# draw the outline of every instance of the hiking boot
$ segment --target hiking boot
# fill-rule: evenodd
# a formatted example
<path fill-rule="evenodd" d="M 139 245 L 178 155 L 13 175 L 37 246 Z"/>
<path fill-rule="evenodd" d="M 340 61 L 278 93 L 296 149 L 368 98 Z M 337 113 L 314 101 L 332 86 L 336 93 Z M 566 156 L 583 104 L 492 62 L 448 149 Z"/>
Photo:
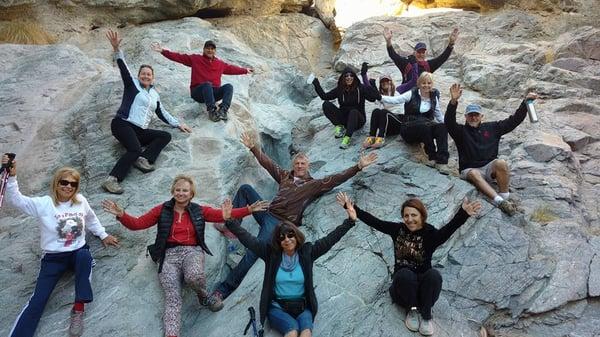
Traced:
<path fill-rule="evenodd" d="M 442 164 L 436 163 L 435 166 L 439 173 L 445 175 L 449 175 L 454 171 L 447 165 L 449 164 Z"/>
<path fill-rule="evenodd" d="M 362 144 L 362 148 L 365 149 L 371 147 L 375 140 L 375 137 L 370 136 L 366 138 Z"/>
<path fill-rule="evenodd" d="M 224 105 L 221 105 L 218 110 L 217 114 L 220 119 L 220 120 L 227 121 L 228 119 L 227 113 L 228 111 L 228 107 Z"/>
<path fill-rule="evenodd" d="M 348 136 L 344 136 L 340 145 L 340 149 L 346 149 L 350 146 L 350 142 L 351 138 Z"/>
<path fill-rule="evenodd" d="M 223 297 L 221 293 L 217 290 L 215 290 L 207 299 L 207 304 L 209 309 L 213 312 L 217 312 L 221 310 L 224 306 L 222 297 Z"/>
<path fill-rule="evenodd" d="M 110 176 L 108 176 L 101 186 L 106 191 L 113 194 L 122 194 L 124 191 L 122 187 L 120 185 L 116 177 Z"/>
<path fill-rule="evenodd" d="M 82 311 L 77 311 L 73 310 L 71 311 L 70 322 L 69 331 L 70 337 L 78 337 L 82 335 L 84 327 L 83 316 L 84 318 L 84 312 Z"/>
<path fill-rule="evenodd" d="M 211 107 L 208 107 L 207 110 L 208 116 L 211 121 L 216 122 L 220 121 L 220 117 L 217 111 L 216 105 Z"/>
<path fill-rule="evenodd" d="M 419 328 L 418 330 L 420 334 L 425 336 L 429 336 L 433 335 L 434 331 L 433 319 L 428 320 L 422 319 L 420 322 Z"/>
<path fill-rule="evenodd" d="M 411 308 L 407 313 L 406 315 L 405 322 L 406 327 L 411 331 L 419 331 L 419 314 L 416 308 Z"/>
<path fill-rule="evenodd" d="M 334 137 L 337 138 L 341 138 L 343 137 L 345 133 L 345 129 L 344 126 L 340 125 L 336 125 L 334 131 Z"/>
<path fill-rule="evenodd" d="M 139 156 L 136 160 L 133 165 L 133 166 L 141 171 L 141 172 L 146 173 L 150 172 L 155 170 L 155 168 L 151 163 L 150 165 L 149 161 L 144 157 Z"/>
<path fill-rule="evenodd" d="M 382 137 L 376 137 L 372 146 L 371 147 L 372 149 L 376 149 L 380 148 L 384 145 L 385 141 L 386 140 Z"/>
<path fill-rule="evenodd" d="M 513 216 L 516 212 L 516 208 L 514 204 L 507 200 L 504 200 L 498 204 L 498 208 L 503 212 L 510 216 Z"/>

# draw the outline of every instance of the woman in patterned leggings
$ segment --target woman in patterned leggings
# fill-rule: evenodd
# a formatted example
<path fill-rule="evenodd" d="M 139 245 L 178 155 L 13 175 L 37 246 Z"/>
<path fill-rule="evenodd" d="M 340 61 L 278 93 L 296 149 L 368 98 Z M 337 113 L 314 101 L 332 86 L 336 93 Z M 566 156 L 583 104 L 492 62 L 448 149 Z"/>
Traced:
<path fill-rule="evenodd" d="M 179 174 L 174 180 L 171 189 L 172 199 L 155 207 L 145 214 L 137 218 L 125 213 L 123 209 L 113 201 L 105 200 L 102 203 L 104 210 L 117 216 L 118 220 L 127 228 L 133 230 L 141 230 L 157 225 L 157 236 L 154 244 L 147 247 L 153 260 L 159 264 L 158 270 L 160 283 L 165 295 L 165 312 L 164 317 L 165 337 L 178 337 L 181 325 L 182 287 L 181 279 L 188 284 L 197 294 L 200 304 L 208 306 L 211 311 L 219 311 L 223 305 L 216 306 L 214 301 L 207 296 L 204 269 L 204 263 L 205 253 L 212 255 L 205 243 L 204 238 L 205 222 L 224 222 L 221 210 L 201 205 L 191 202 L 196 193 L 195 183 L 191 177 Z M 231 214 L 234 218 L 242 218 L 256 211 L 265 211 L 268 202 L 259 201 L 246 207 L 234 209 Z"/>

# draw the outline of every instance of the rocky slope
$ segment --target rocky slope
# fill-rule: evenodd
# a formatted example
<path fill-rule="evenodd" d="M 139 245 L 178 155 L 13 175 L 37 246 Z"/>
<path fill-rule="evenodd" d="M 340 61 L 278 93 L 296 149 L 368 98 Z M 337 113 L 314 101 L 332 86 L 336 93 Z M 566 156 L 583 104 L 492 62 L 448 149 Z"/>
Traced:
<path fill-rule="evenodd" d="M 128 232 L 98 206 L 102 198 L 114 198 L 136 215 L 167 199 L 171 179 L 182 171 L 193 175 L 199 184 L 198 202 L 216 205 L 243 183 L 252 183 L 267 198 L 274 194 L 276 186 L 237 139 L 244 129 L 259 133 L 264 149 L 285 168 L 293 151 L 306 151 L 312 160 L 312 176 L 321 177 L 355 164 L 368 125 L 356 135 L 349 150 L 339 150 L 312 88 L 304 83 L 310 70 L 320 75 L 326 88 L 333 86 L 339 69 L 370 61 L 372 77 L 390 72 L 398 82 L 401 75 L 387 57 L 381 32 L 384 26 L 392 28 L 398 52 L 407 53 L 416 40 L 426 41 L 432 54 L 441 53 L 453 26 L 462 30 L 453 56 L 433 77 L 445 107 L 449 84 L 460 81 L 465 87 L 459 110 L 469 102 L 481 102 L 488 120 L 505 118 L 516 109 L 526 89 L 532 88 L 544 97 L 537 103 L 541 123 L 525 123 L 503 139 L 500 154 L 512 164 L 512 190 L 521 202 L 522 213 L 510 219 L 486 202 L 480 218 L 472 219 L 435 254 L 435 264 L 444 277 L 443 294 L 434 308 L 437 336 L 478 336 L 482 326 L 494 336 L 599 336 L 600 290 L 600 184 L 600 98 L 600 28 L 591 26 L 563 30 L 564 24 L 552 24 L 544 17 L 517 11 L 504 11 L 493 14 L 451 13 L 409 19 L 377 18 L 353 25 L 347 31 L 339 52 L 331 51 L 331 33 L 317 20 L 297 13 L 265 17 L 238 17 L 207 21 L 191 18 L 125 28 L 123 48 L 132 69 L 145 62 L 154 65 L 164 105 L 195 128 L 190 136 L 171 130 L 174 139 L 159 158 L 157 171 L 145 176 L 135 170 L 125 181 L 126 194 L 116 197 L 105 195 L 98 186 L 122 150 L 110 133 L 109 123 L 120 102 L 122 86 L 102 29 L 52 46 L 0 45 L 0 86 L 3 111 L 0 125 L 3 149 L 18 152 L 20 189 L 31 196 L 46 193 L 51 171 L 65 164 L 77 167 L 84 173 L 83 191 L 110 232 L 123 240 L 120 249 L 104 249 L 96 238 L 88 237 L 97 264 L 94 270 L 95 301 L 88 307 L 85 336 L 162 336 L 162 297 L 154 265 L 144 254 L 145 245 L 153 239 L 154 231 Z M 387 291 L 393 256 L 390 239 L 360 223 L 329 253 L 319 260 L 314 272 L 320 306 L 314 333 L 319 336 L 411 336 L 402 323 L 403 312 L 391 304 Z M 429 207 L 431 223 L 439 227 L 451 218 L 464 197 L 482 198 L 472 187 L 454 176 L 444 176 L 419 163 L 420 151 L 392 138 L 379 153 L 379 163 L 335 190 L 349 192 L 361 207 L 384 219 L 399 219 L 399 204 L 408 196 L 420 196 Z M 189 68 L 171 62 L 147 48 L 156 39 L 175 51 L 197 51 L 208 38 L 217 40 L 219 55 L 230 62 L 257 68 L 257 75 L 224 77 L 235 86 L 233 113 L 227 125 L 211 123 L 188 95 Z M 0 214 L 0 304 L 0 334 L 5 335 L 32 291 L 39 266 L 39 237 L 36 221 L 4 206 Z M 247 306 L 258 305 L 263 263 L 257 263 L 220 313 L 214 314 L 199 306 L 191 291 L 186 290 L 182 336 L 240 336 L 247 321 Z M 58 284 L 39 326 L 38 336 L 65 336 L 73 295 L 72 274 Z M 322 236 L 343 220 L 344 214 L 329 192 L 306 210 L 304 231 L 311 240 Z M 227 273 L 227 266 L 239 256 L 228 253 L 230 244 L 211 227 L 206 238 L 215 256 L 208 258 L 206 270 L 210 288 Z M 254 220 L 247 219 L 244 225 L 256 231 Z M 457 156 L 451 143 L 451 157 Z M 267 328 L 267 336 L 277 336 Z"/>

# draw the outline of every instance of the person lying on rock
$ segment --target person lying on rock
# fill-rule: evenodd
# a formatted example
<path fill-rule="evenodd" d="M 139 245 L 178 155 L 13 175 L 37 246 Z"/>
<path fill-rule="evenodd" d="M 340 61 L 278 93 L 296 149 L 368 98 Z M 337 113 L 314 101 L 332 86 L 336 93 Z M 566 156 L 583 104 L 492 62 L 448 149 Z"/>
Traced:
<path fill-rule="evenodd" d="M 389 104 L 385 104 L 381 103 L 381 107 L 374 109 L 371 115 L 369 136 L 365 140 L 362 145 L 363 149 L 371 148 L 375 149 L 384 146 L 386 135 L 396 135 L 400 133 L 400 128 L 403 122 L 405 122 L 404 109 L 395 113 L 391 111 L 399 107 Z M 394 96 L 396 91 L 391 75 L 385 74 L 380 77 L 378 90 L 381 95 L 390 96 Z M 361 75 L 364 85 L 369 84 L 377 89 L 376 83 L 370 81 L 367 73 L 368 67 L 368 63 L 364 62 L 361 68 Z M 413 67 L 413 79 L 410 81 L 401 85 L 400 87 L 407 86 L 413 88 L 417 81 L 417 67 Z M 412 54 L 409 58 L 412 63 L 416 63 L 416 59 Z"/>
<path fill-rule="evenodd" d="M 224 222 L 223 214 L 221 210 L 197 204 L 191 201 L 196 193 L 195 183 L 190 176 L 179 175 L 174 178 L 171 188 L 172 199 L 154 207 L 147 213 L 137 218 L 126 213 L 115 201 L 105 200 L 101 203 L 105 211 L 114 215 L 127 228 L 131 230 L 142 230 L 157 225 L 157 235 L 154 243 L 147 248 L 152 260 L 158 264 L 158 275 L 160 283 L 165 295 L 164 330 L 167 337 L 179 336 L 181 323 L 182 289 L 182 280 L 190 286 L 196 293 L 201 305 L 207 305 L 211 311 L 218 311 L 222 309 L 222 303 L 217 303 L 207 295 L 204 269 L 205 253 L 212 255 L 205 242 L 204 234 L 206 222 Z M 252 213 L 265 210 L 269 203 L 262 201 L 258 201 L 250 205 L 235 209 L 230 212 L 235 218 L 241 218 Z"/>
<path fill-rule="evenodd" d="M 448 45 L 442 54 L 432 59 L 426 60 L 427 50 L 427 45 L 423 42 L 418 42 L 414 48 L 414 56 L 416 57 L 419 75 L 425 71 L 431 73 L 435 72 L 448 59 L 452 52 L 459 33 L 456 27 L 449 36 L 448 41 Z M 385 37 L 387 51 L 389 56 L 401 72 L 403 76 L 402 84 L 410 82 L 413 78 L 412 68 L 415 66 L 409 61 L 408 57 L 404 57 L 397 54 L 392 45 L 392 32 L 388 27 L 384 27 L 384 39 Z M 398 86 L 397 91 L 401 94 L 411 89 L 413 87 L 403 86 Z"/>
<path fill-rule="evenodd" d="M 377 155 L 373 152 L 366 156 L 361 156 L 357 164 L 339 173 L 315 180 L 309 173 L 310 162 L 308 157 L 303 153 L 297 153 L 292 159 L 292 171 L 282 169 L 276 164 L 255 144 L 253 138 L 246 132 L 241 137 L 242 142 L 252 153 L 261 165 L 279 185 L 277 193 L 271 202 L 267 211 L 254 213 L 253 217 L 259 225 L 258 239 L 264 242 L 270 240 L 274 229 L 280 222 L 287 222 L 298 226 L 302 226 L 302 215 L 306 207 L 317 198 L 348 180 L 360 171 L 377 161 Z M 232 269 L 224 281 L 220 283 L 211 296 L 221 300 L 227 298 L 240 284 L 249 270 L 258 258 L 252 250 L 247 250 L 244 256 L 236 267 Z M 261 200 L 261 197 L 251 185 L 245 185 L 240 186 L 233 200 L 234 207 L 243 207 Z"/>
<path fill-rule="evenodd" d="M 510 132 L 523 122 L 527 113 L 526 100 L 538 98 L 537 94 L 530 92 L 513 115 L 503 120 L 483 123 L 483 115 L 481 106 L 477 104 L 468 104 L 465 111 L 465 125 L 459 125 L 456 120 L 456 112 L 458 101 L 462 94 L 462 87 L 458 84 L 453 84 L 450 89 L 451 98 L 445 116 L 445 124 L 456 145 L 459 156 L 459 166 L 460 178 L 470 182 L 499 208 L 510 217 L 516 213 L 516 207 L 509 197 L 509 184 L 510 170 L 506 161 L 498 158 L 499 143 L 502 136 Z M 498 184 L 499 193 L 497 193 L 491 185 L 494 181 Z"/>
<path fill-rule="evenodd" d="M 16 177 L 17 164 L 14 160 L 10 169 L 6 192 L 7 204 L 31 216 L 38 218 L 40 223 L 40 243 L 43 254 L 39 273 L 33 294 L 18 317 L 9 334 L 12 337 L 30 337 L 34 335 L 45 307 L 58 281 L 67 270 L 73 270 L 75 281 L 75 300 L 71 310 L 69 332 L 72 337 L 81 336 L 84 328 L 84 306 L 93 300 L 91 280 L 93 259 L 85 239 L 87 229 L 100 238 L 105 246 L 118 246 L 118 239 L 107 233 L 84 196 L 80 194 L 80 173 L 71 167 L 64 167 L 56 171 L 50 185 L 51 195 L 40 197 L 28 197 L 20 193 Z M 8 156 L 4 155 L 2 159 L 3 166 L 9 162 Z"/>
<path fill-rule="evenodd" d="M 319 97 L 324 101 L 322 106 L 324 114 L 335 127 L 334 132 L 335 138 L 342 138 L 340 149 L 347 149 L 350 145 L 351 138 L 354 132 L 363 127 L 366 121 L 365 104 L 365 99 L 374 102 L 378 98 L 376 90 L 368 84 L 361 84 L 357 74 L 349 67 L 344 69 L 338 80 L 336 87 L 328 92 L 324 92 L 317 77 L 313 79 L 312 83 Z M 329 101 L 337 98 L 339 108 Z"/>
<path fill-rule="evenodd" d="M 440 109 L 440 95 L 438 90 L 433 87 L 433 81 L 432 74 L 428 72 L 423 72 L 418 78 L 416 87 L 402 94 L 394 96 L 381 96 L 381 102 L 385 104 L 404 104 L 404 115 L 401 121 L 395 119 L 386 125 L 387 119 L 382 118 L 377 120 L 379 121 L 378 128 L 382 128 L 387 129 L 388 134 L 398 132 L 406 143 L 411 144 L 418 144 L 423 143 L 425 151 L 428 157 L 427 165 L 436 167 L 442 174 L 449 174 L 448 161 L 449 157 L 448 146 L 448 134 L 444 122 L 444 118 Z"/>
<path fill-rule="evenodd" d="M 475 216 L 481 208 L 481 203 L 477 201 L 470 202 L 465 198 L 460 209 L 449 223 L 439 229 L 427 223 L 427 209 L 419 198 L 410 198 L 401 205 L 401 213 L 404 222 L 394 222 L 381 220 L 353 204 L 350 198 L 344 193 L 340 193 L 337 198 L 338 203 L 346 208 L 355 208 L 358 219 L 377 230 L 390 236 L 394 247 L 394 270 L 389 292 L 393 302 L 406 309 L 405 325 L 410 331 L 418 331 L 423 335 L 429 336 L 434 334 L 434 327 L 432 319 L 432 308 L 439 297 L 442 286 L 442 277 L 439 271 L 433 268 L 431 264 L 432 255 L 436 249 L 449 239 L 456 230 L 465 223 L 469 216 Z"/>
<path fill-rule="evenodd" d="M 230 75 L 236 75 L 251 74 L 254 72 L 253 68 L 244 68 L 229 64 L 216 57 L 216 45 L 214 41 L 209 40 L 204 43 L 202 55 L 196 54 L 186 54 L 173 52 L 166 48 L 163 48 L 160 43 L 156 42 L 152 43 L 151 48 L 171 60 L 185 65 L 191 68 L 191 79 L 190 90 L 191 98 L 200 103 L 205 103 L 208 116 L 211 121 L 216 122 L 220 120 L 226 121 L 228 118 L 227 113 L 231 105 L 233 94 L 233 86 L 230 84 L 221 85 L 221 78 L 223 74 Z M 216 102 L 222 101 L 217 111 Z"/>
<path fill-rule="evenodd" d="M 117 194 L 123 193 L 123 188 L 119 183 L 126 177 L 132 165 L 144 173 L 150 172 L 155 169 L 153 164 L 162 150 L 171 141 L 171 134 L 165 131 L 150 129 L 148 127 L 152 119 L 152 115 L 156 114 L 162 121 L 173 127 L 178 128 L 183 132 L 190 133 L 191 129 L 185 123 L 181 122 L 166 111 L 160 100 L 159 94 L 154 87 L 154 75 L 153 68 L 149 65 L 141 65 L 138 72 L 138 78 L 133 78 L 125 62 L 120 46 L 121 40 L 117 32 L 109 30 L 106 35 L 113 48 L 124 86 L 124 91 L 122 101 L 116 115 L 111 122 L 111 131 L 114 137 L 125 147 L 126 151 L 117 162 L 102 185 L 103 189 L 110 193 Z"/>
<path fill-rule="evenodd" d="M 264 274 L 259 307 L 260 321 L 263 326 L 268 316 L 270 326 L 286 337 L 311 337 L 315 317 L 317 313 L 318 304 L 314 290 L 313 277 L 313 267 L 314 261 L 326 253 L 355 225 L 356 213 L 350 204 L 346 209 L 348 218 L 326 236 L 314 242 L 305 242 L 305 236 L 293 223 L 279 223 L 268 240 L 263 240 L 253 236 L 240 226 L 239 221 L 228 220 L 226 224 L 227 228 L 234 233 L 245 247 L 263 260 L 265 264 Z M 230 216 L 232 204 L 223 203 L 223 216 L 227 220 Z"/>

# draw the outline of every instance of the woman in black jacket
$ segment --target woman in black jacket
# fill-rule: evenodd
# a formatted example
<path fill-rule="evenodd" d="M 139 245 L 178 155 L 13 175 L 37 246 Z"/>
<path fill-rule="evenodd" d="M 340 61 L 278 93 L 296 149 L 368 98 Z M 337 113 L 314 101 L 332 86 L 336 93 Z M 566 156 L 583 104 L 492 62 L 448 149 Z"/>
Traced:
<path fill-rule="evenodd" d="M 318 307 L 313 285 L 313 265 L 315 260 L 326 253 L 355 225 L 356 213 L 351 205 L 346 208 L 349 218 L 325 237 L 313 242 L 304 242 L 304 236 L 297 227 L 289 223 L 280 223 L 274 231 L 271 242 L 261 242 L 240 226 L 239 222 L 228 220 L 226 224 L 227 228 L 236 235 L 242 244 L 265 262 L 265 269 L 260 301 L 260 320 L 263 325 L 268 315 L 271 327 L 278 331 L 286 337 L 312 337 L 312 326 Z M 223 219 L 229 219 L 231 215 L 232 204 L 225 202 L 223 208 Z"/>
<path fill-rule="evenodd" d="M 460 209 L 449 223 L 438 229 L 427 223 L 427 211 L 423 203 L 417 197 L 406 200 L 402 205 L 401 212 L 404 222 L 393 222 L 381 220 L 355 206 L 354 206 L 358 219 L 379 231 L 389 235 L 393 239 L 395 260 L 394 273 L 392 277 L 392 284 L 389 290 L 393 302 L 398 304 L 407 310 L 405 321 L 407 328 L 412 331 L 418 331 L 423 335 L 429 336 L 433 334 L 433 327 L 431 310 L 441 291 L 442 281 L 441 274 L 430 265 L 433 252 L 449 238 L 469 217 L 477 214 L 481 207 L 480 201 L 470 202 L 465 198 Z M 352 202 L 344 192 L 338 196 L 338 203 L 352 207 Z"/>
<path fill-rule="evenodd" d="M 337 87 L 325 93 L 316 77 L 312 82 L 319 97 L 323 100 L 323 110 L 325 115 L 335 127 L 335 138 L 342 138 L 340 148 L 345 149 L 349 147 L 353 132 L 361 128 L 366 123 L 365 103 L 365 99 L 373 102 L 377 100 L 380 96 L 375 89 L 368 84 L 361 84 L 357 74 L 350 68 L 345 68 L 338 80 Z M 339 108 L 329 101 L 337 98 L 339 104 Z"/>

